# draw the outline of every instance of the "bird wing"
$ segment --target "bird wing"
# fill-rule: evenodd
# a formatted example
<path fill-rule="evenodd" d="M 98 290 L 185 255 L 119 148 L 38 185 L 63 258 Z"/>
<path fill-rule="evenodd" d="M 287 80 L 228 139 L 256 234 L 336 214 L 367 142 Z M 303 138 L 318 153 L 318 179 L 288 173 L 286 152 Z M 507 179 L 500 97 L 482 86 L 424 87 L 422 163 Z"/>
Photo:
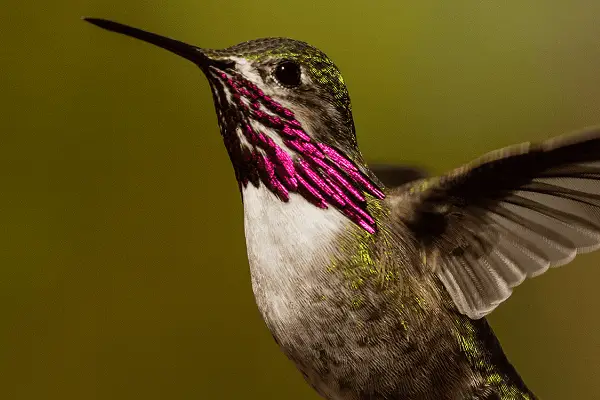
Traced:
<path fill-rule="evenodd" d="M 525 278 L 539 275 L 550 267 L 563 265 L 571 261 L 577 254 L 597 250 L 600 246 L 600 127 L 593 130 L 536 144 L 525 143 L 493 152 L 444 176 L 421 180 L 395 191 L 411 205 L 409 214 L 401 217 L 422 245 L 429 264 L 434 265 L 435 272 L 450 294 L 459 310 L 473 319 L 482 318 L 510 296 L 512 288 L 523 282 Z"/>

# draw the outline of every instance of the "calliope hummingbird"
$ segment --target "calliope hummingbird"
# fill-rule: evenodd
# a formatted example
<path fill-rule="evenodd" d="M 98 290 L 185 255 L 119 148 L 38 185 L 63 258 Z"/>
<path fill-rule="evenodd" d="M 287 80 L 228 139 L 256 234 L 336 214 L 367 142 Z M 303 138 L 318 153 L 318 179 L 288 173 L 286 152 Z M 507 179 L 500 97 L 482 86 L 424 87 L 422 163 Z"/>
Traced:
<path fill-rule="evenodd" d="M 251 40 L 219 51 L 201 48 L 107 20 L 87 18 L 89 23 L 160 46 L 196 64 L 209 80 L 222 137 L 243 199 L 245 236 L 253 290 L 259 310 L 277 343 L 321 397 L 331 400 L 535 399 L 509 361 L 484 317 L 509 297 L 514 287 L 552 267 L 569 263 L 577 254 L 598 249 L 600 242 L 600 130 L 590 130 L 536 144 L 526 143 L 492 152 L 469 164 L 432 179 L 406 167 L 369 168 L 357 145 L 349 95 L 340 71 L 323 52 L 303 42 L 282 37 Z"/>

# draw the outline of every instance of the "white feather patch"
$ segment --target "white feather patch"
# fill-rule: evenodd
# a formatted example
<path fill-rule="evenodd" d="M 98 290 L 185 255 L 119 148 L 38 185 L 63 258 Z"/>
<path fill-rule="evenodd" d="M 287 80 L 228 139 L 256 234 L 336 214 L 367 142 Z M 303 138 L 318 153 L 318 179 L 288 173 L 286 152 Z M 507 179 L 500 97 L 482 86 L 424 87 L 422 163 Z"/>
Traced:
<path fill-rule="evenodd" d="M 350 221 L 334 208 L 324 209 L 318 208 L 296 193 L 290 193 L 289 202 L 283 202 L 263 185 L 257 188 L 250 184 L 243 189 L 246 242 L 252 277 L 253 289 L 259 303 L 266 302 L 266 304 L 259 304 L 262 308 L 266 307 L 278 323 L 283 323 L 293 316 L 299 285 L 310 284 L 311 279 L 306 278 L 316 270 L 325 271 L 326 255 L 330 253 L 333 240 Z"/>

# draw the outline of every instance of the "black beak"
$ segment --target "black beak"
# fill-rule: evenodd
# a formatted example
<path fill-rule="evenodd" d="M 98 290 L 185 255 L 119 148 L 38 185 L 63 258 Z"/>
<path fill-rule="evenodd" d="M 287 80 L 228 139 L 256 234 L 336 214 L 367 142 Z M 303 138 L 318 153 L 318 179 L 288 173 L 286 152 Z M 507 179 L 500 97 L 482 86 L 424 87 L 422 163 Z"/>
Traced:
<path fill-rule="evenodd" d="M 209 58 L 201 48 L 172 39 L 119 23 L 103 19 L 93 18 L 83 18 L 84 20 L 104 29 L 136 38 L 155 45 L 178 55 L 196 64 L 203 69 L 213 65 L 221 70 L 234 64 L 225 60 L 218 60 Z"/>

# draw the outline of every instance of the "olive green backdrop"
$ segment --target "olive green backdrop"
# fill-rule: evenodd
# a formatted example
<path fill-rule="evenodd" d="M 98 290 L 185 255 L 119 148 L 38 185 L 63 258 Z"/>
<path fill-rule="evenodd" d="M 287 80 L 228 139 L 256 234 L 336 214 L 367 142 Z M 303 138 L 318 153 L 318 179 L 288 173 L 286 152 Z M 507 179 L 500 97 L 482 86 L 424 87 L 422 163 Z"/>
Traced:
<path fill-rule="evenodd" d="M 67 1 L 42 2 L 7 0 L 0 11 L 0 122 L 0 398 L 14 399 L 318 399 L 289 361 L 281 354 L 261 320 L 252 298 L 244 242 L 240 196 L 219 134 L 207 82 L 192 64 L 147 44 L 101 30 L 79 20 L 82 15 L 110 18 L 206 47 L 223 47 L 256 37 L 279 35 L 305 40 L 325 50 L 343 70 L 352 97 L 360 146 L 369 160 L 420 163 L 438 174 L 495 148 L 526 140 L 539 140 L 600 122 L 600 2 L 587 0 L 553 1 L 308 1 Z M 600 399 L 600 264 L 600 255 L 586 255 L 567 266 L 522 285 L 490 318 L 510 357 L 531 387 L 544 399 Z"/>

